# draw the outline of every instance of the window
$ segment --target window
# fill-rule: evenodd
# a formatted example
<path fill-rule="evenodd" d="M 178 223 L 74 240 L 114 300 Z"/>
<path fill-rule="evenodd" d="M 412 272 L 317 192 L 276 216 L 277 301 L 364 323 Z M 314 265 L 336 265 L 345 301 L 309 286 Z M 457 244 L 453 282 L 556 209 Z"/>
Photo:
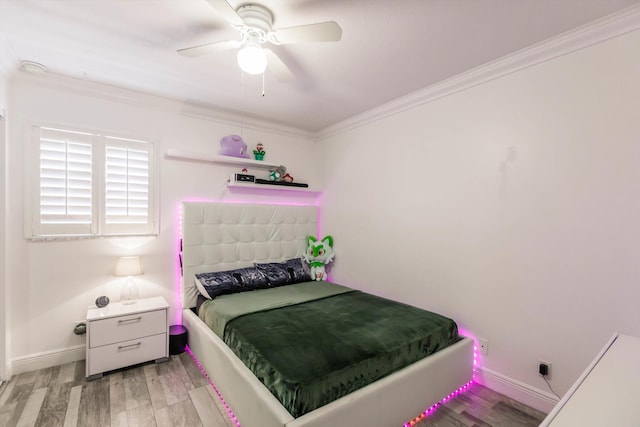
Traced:
<path fill-rule="evenodd" d="M 147 226 L 150 219 L 150 182 L 149 175 L 150 165 L 149 144 L 144 142 L 127 140 L 110 137 L 105 137 L 105 169 L 105 200 L 104 205 L 105 227 L 112 232 L 125 232 L 129 229 L 132 234 L 136 228 Z"/>
<path fill-rule="evenodd" d="M 27 211 L 31 216 L 26 232 L 27 237 L 37 238 L 53 236 L 92 236 L 145 235 L 157 233 L 157 208 L 155 203 L 154 146 L 149 142 L 74 130 L 40 126 L 32 126 L 32 165 L 31 169 L 32 189 L 31 206 Z"/>

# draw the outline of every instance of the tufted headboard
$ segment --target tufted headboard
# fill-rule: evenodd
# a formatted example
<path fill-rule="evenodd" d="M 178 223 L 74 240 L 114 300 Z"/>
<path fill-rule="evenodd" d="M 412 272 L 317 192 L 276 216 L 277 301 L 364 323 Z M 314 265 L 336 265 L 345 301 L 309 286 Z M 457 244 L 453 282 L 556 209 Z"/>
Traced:
<path fill-rule="evenodd" d="M 182 208 L 182 265 L 183 269 L 182 308 L 195 307 L 198 292 L 194 284 L 194 275 L 199 273 L 229 270 L 236 268 L 252 266 L 254 262 L 276 262 L 302 256 L 306 248 L 306 237 L 309 235 L 318 236 L 318 208 L 314 206 L 303 206 L 190 202 L 184 202 Z"/>

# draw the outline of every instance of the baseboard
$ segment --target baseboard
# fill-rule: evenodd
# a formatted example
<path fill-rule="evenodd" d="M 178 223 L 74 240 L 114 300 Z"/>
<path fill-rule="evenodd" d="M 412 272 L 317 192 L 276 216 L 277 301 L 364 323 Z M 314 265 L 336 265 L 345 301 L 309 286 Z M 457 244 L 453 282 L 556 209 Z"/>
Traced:
<path fill-rule="evenodd" d="M 558 402 L 557 397 L 545 391 L 516 380 L 484 367 L 477 367 L 474 380 L 479 383 L 491 389 L 543 412 L 548 413 Z M 86 350 L 84 344 L 66 349 L 38 353 L 18 358 L 12 360 L 11 367 L 12 374 L 18 374 L 51 367 L 84 359 Z"/>
<path fill-rule="evenodd" d="M 14 375 L 55 366 L 76 361 L 85 359 L 86 348 L 83 344 L 65 349 L 56 350 L 38 353 L 12 359 L 11 364 L 11 373 Z"/>
<path fill-rule="evenodd" d="M 538 388 L 529 385 L 486 368 L 482 367 L 477 367 L 474 379 L 477 382 L 495 391 L 503 394 L 513 399 L 545 413 L 549 413 L 558 402 L 558 398 L 552 394 Z"/>

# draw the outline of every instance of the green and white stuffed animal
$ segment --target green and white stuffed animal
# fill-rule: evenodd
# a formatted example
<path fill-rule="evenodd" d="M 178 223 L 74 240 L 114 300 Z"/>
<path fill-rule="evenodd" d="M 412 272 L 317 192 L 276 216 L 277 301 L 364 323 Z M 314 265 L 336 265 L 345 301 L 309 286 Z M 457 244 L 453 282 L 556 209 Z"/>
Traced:
<path fill-rule="evenodd" d="M 334 256 L 333 245 L 333 237 L 329 235 L 320 240 L 312 236 L 307 236 L 307 243 L 308 247 L 302 258 L 309 264 L 312 279 L 318 281 L 327 279 L 325 265 L 333 261 Z"/>

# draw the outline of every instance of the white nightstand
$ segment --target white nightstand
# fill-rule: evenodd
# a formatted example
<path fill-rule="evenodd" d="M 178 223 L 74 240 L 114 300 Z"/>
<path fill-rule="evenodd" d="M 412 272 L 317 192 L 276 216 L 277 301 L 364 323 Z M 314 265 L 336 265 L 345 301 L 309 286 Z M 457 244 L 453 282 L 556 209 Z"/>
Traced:
<path fill-rule="evenodd" d="M 103 372 L 125 367 L 151 360 L 161 361 L 167 359 L 169 355 L 168 312 L 169 304 L 161 297 L 139 299 L 135 304 L 125 305 L 119 302 L 110 304 L 103 308 L 92 307 L 88 309 L 86 320 L 87 326 L 86 357 L 86 375 L 89 380 L 101 377 Z"/>

